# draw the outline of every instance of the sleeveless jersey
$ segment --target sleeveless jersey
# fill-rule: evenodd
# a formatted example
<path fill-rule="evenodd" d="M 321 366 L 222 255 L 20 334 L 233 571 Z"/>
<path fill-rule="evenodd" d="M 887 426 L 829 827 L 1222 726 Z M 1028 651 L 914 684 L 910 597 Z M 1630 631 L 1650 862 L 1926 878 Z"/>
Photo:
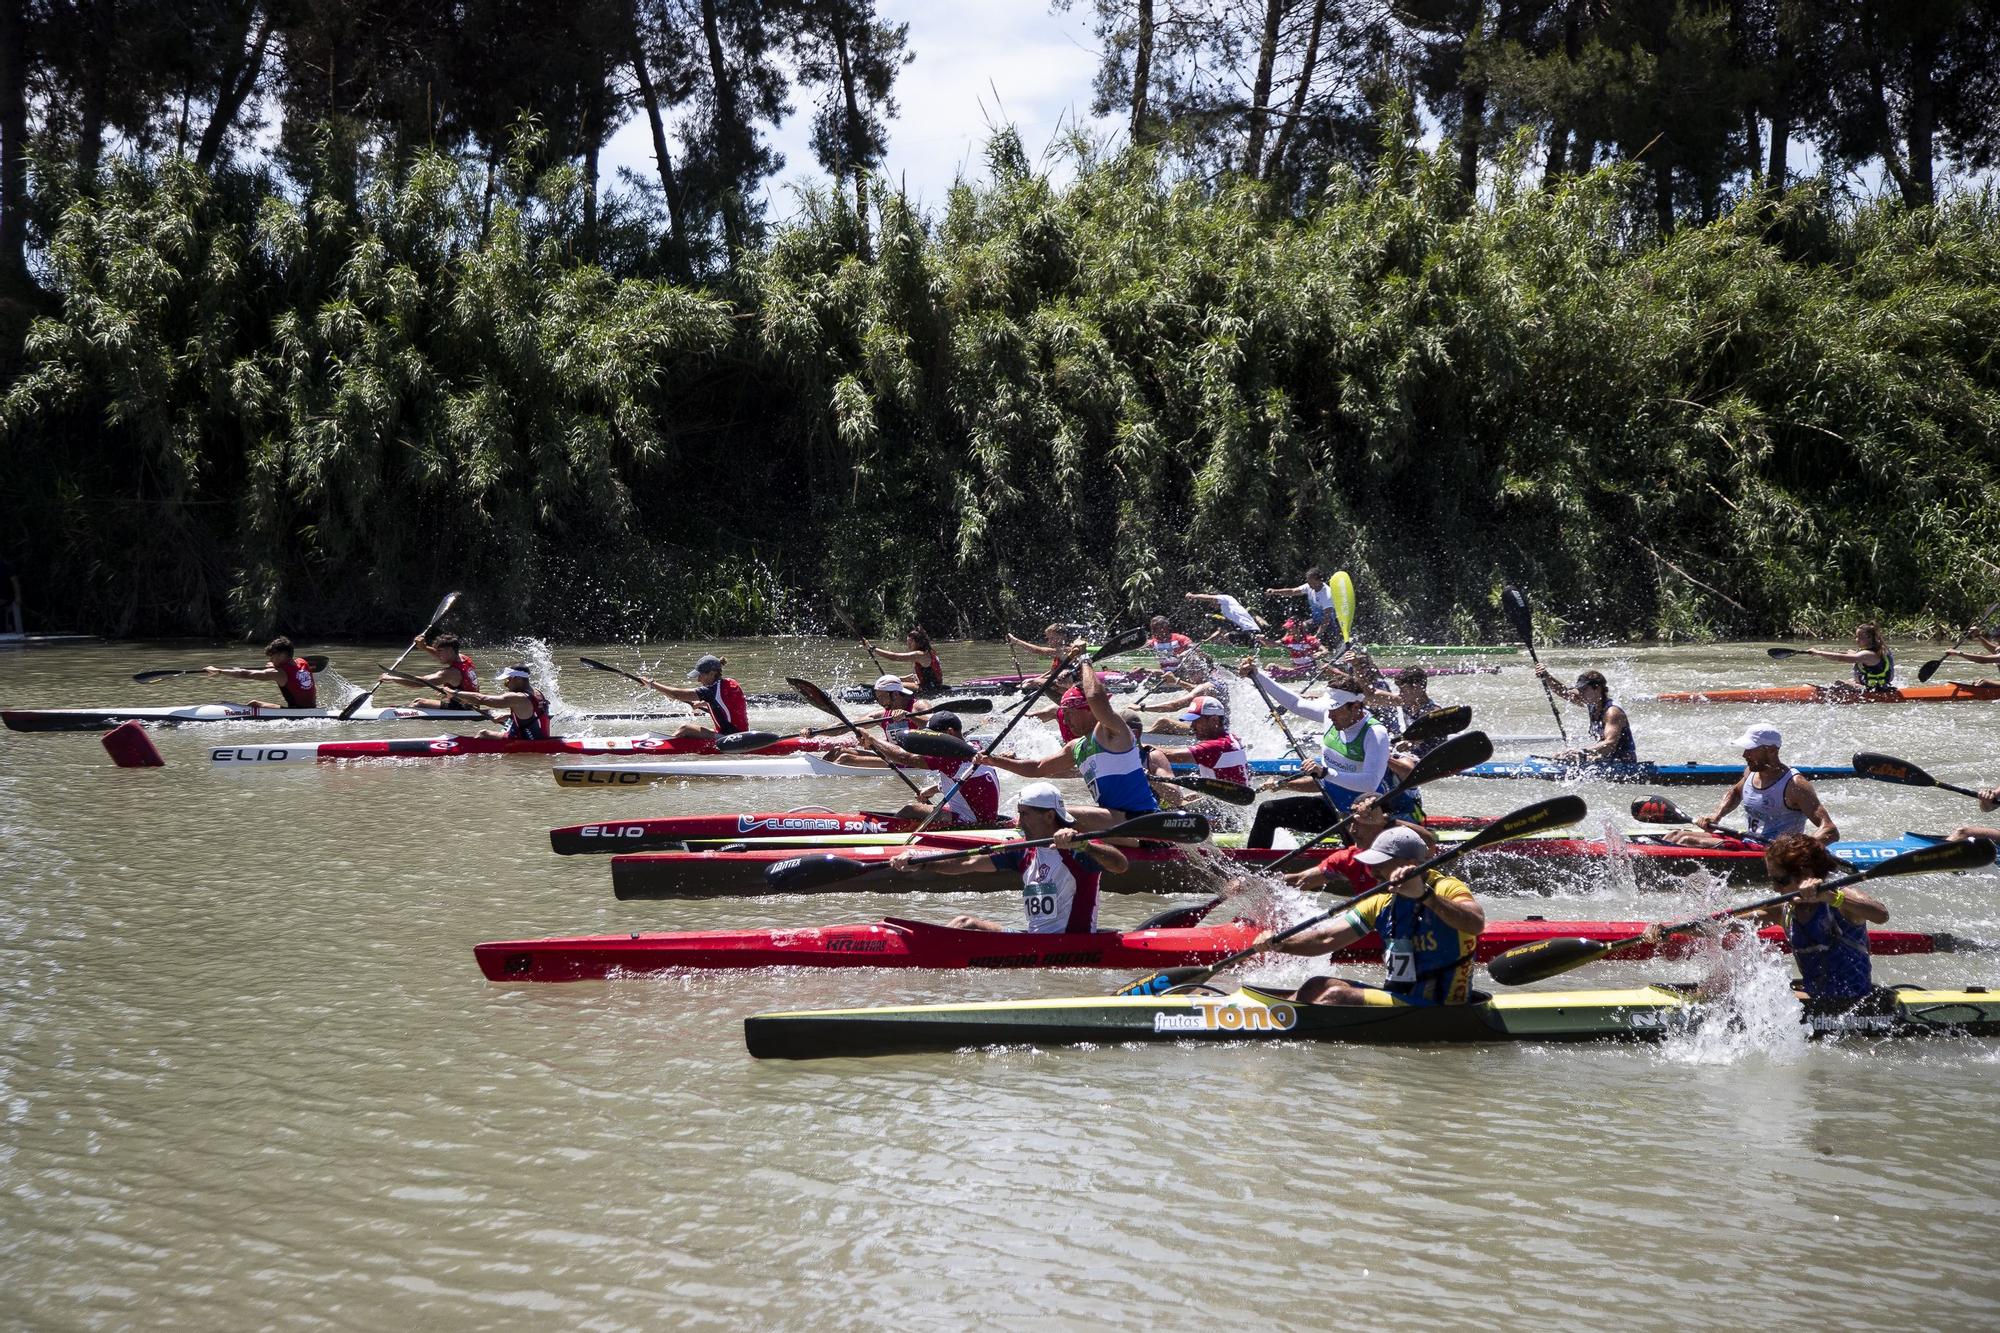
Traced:
<path fill-rule="evenodd" d="M 468 655 L 460 654 L 453 662 L 445 663 L 446 669 L 456 669 L 461 678 L 455 689 L 476 692 L 478 688 L 478 681 L 474 664 Z"/>
<path fill-rule="evenodd" d="M 1796 960 L 1806 994 L 1813 998 L 1857 998 L 1872 991 L 1872 972 L 1866 924 L 1849 920 L 1827 902 L 1802 907 L 1795 904 L 1787 911 L 1786 934 Z"/>
<path fill-rule="evenodd" d="M 1885 647 L 1881 654 L 1881 660 L 1876 668 L 1868 669 L 1859 660 L 1853 664 L 1853 677 L 1856 684 L 1868 690 L 1880 690 L 1893 688 L 1895 670 L 1893 654 Z"/>
<path fill-rule="evenodd" d="M 992 768 L 969 761 L 923 756 L 925 767 L 941 775 L 943 782 L 940 794 L 952 819 L 959 823 L 981 823 L 997 821 L 999 812 L 1000 792 L 997 776 Z"/>
<path fill-rule="evenodd" d="M 886 720 L 881 723 L 883 735 L 895 742 L 900 743 L 913 725 L 918 725 L 916 715 L 906 708 L 884 709 L 882 716 Z"/>
<path fill-rule="evenodd" d="M 1746 775 L 1740 800 L 1747 818 L 1749 834 L 1756 841 L 1768 843 L 1787 833 L 1802 833 L 1808 825 L 1806 815 L 1787 806 L 1784 797 L 1796 772 L 1787 766 L 1775 782 L 1764 788 L 1758 788 L 1752 775 Z"/>
<path fill-rule="evenodd" d="M 508 739 L 525 740 L 547 740 L 551 738 L 550 708 L 547 698 L 538 690 L 530 690 L 534 713 L 531 719 L 522 719 L 510 712 L 505 724 L 505 734 Z"/>
<path fill-rule="evenodd" d="M 1357 797 L 1383 790 L 1387 781 L 1386 758 L 1389 741 L 1387 730 L 1378 722 L 1364 718 L 1361 728 L 1352 740 L 1342 738 L 1337 728 L 1329 724 L 1321 739 L 1320 763 L 1328 769 L 1328 776 L 1319 782 L 1320 789 L 1340 812 L 1347 812 Z M 1350 783 L 1356 783 L 1377 754 L 1384 762 L 1383 777 L 1365 791 L 1354 785 L 1344 785 L 1335 779 L 1345 774 Z"/>
<path fill-rule="evenodd" d="M 1179 668 L 1183 656 L 1194 648 L 1193 642 L 1188 636 L 1178 633 L 1173 633 L 1165 640 L 1149 638 L 1145 647 L 1154 652 L 1161 668 L 1171 671 Z"/>
<path fill-rule="evenodd" d="M 1287 634 L 1281 641 L 1288 654 L 1291 666 L 1302 668 L 1309 668 L 1313 666 L 1316 654 L 1321 650 L 1322 645 L 1315 635 L 1291 635 Z"/>
<path fill-rule="evenodd" d="M 1095 930 L 1101 869 L 1087 853 L 1064 851 L 1051 846 L 1024 851 L 1000 851 L 990 858 L 996 869 L 1021 872 L 1024 911 L 1030 933 L 1083 933 Z"/>
<path fill-rule="evenodd" d="M 1618 748 L 1609 754 L 1597 757 L 1597 762 L 1637 763 L 1636 743 L 1628 711 L 1622 741 Z M 1591 739 L 1599 741 L 1604 740 L 1605 726 L 1605 713 L 1611 705 L 1609 699 L 1590 712 L 1589 727 Z"/>
<path fill-rule="evenodd" d="M 1411 1004 L 1465 1004 L 1469 998 L 1477 935 L 1447 926 L 1432 909 L 1430 904 L 1385 891 L 1363 901 L 1343 915 L 1344 923 L 1361 932 L 1378 930 L 1384 947 L 1385 978 L 1382 989 Z M 1472 895 L 1465 883 L 1432 870 L 1424 874 L 1437 897 L 1470 902 Z"/>
<path fill-rule="evenodd" d="M 1144 757 L 1138 745 L 1121 754 L 1103 749 L 1096 740 L 1094 730 L 1071 744 L 1071 754 L 1075 765 L 1097 804 L 1111 810 L 1132 814 L 1150 813 L 1159 809 L 1158 801 L 1145 774 Z"/>
<path fill-rule="evenodd" d="M 316 683 L 312 670 L 305 660 L 295 656 L 280 670 L 279 689 L 288 707 L 298 709 L 308 709 L 316 707 Z"/>

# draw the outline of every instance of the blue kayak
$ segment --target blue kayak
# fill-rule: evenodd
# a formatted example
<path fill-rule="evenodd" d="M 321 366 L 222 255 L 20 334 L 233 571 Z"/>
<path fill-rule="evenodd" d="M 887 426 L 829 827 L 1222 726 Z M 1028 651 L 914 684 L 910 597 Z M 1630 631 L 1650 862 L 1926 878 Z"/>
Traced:
<path fill-rule="evenodd" d="M 1564 782 L 1586 780 L 1655 785 L 1732 785 L 1744 772 L 1743 766 L 1688 763 L 1602 763 L 1579 765 L 1532 758 L 1521 760 L 1488 762 L 1467 769 L 1457 776 L 1496 779 L 1522 779 Z M 1254 774 L 1274 776 L 1296 776 L 1301 769 L 1296 759 L 1290 758 L 1254 760 L 1249 765 Z M 1796 771 L 1813 781 L 1854 778 L 1852 766 L 1822 766 L 1796 765 Z M 1180 766 L 1179 772 L 1192 773 L 1194 769 Z"/>

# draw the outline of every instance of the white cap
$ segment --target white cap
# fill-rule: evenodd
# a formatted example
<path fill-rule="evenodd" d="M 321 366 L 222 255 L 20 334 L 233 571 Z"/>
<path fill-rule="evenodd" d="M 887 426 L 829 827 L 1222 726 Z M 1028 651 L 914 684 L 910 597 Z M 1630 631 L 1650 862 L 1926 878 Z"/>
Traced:
<path fill-rule="evenodd" d="M 1190 709 L 1177 715 L 1180 721 L 1192 722 L 1204 716 L 1227 717 L 1227 709 L 1221 701 L 1211 696 L 1204 696 L 1196 701 Z"/>
<path fill-rule="evenodd" d="M 1744 751 L 1765 747 L 1778 748 L 1781 744 L 1781 734 L 1778 728 L 1765 724 L 1752 724 L 1736 742 L 1737 749 Z"/>
<path fill-rule="evenodd" d="M 912 693 L 908 685 L 901 677 L 894 674 L 882 674 L 874 683 L 873 687 L 874 691 L 908 694 Z"/>
<path fill-rule="evenodd" d="M 1059 821 L 1065 824 L 1071 823 L 1070 816 L 1061 792 L 1052 782 L 1033 782 L 1024 787 L 1017 797 L 1017 808 L 1036 808 L 1053 812 Z"/>
<path fill-rule="evenodd" d="M 1363 702 L 1365 697 L 1361 694 L 1336 687 L 1329 686 L 1326 696 L 1331 706 L 1336 707 L 1354 704 Z"/>
<path fill-rule="evenodd" d="M 1428 855 L 1428 845 L 1421 836 L 1411 829 L 1398 826 L 1389 828 L 1378 835 L 1367 849 L 1356 853 L 1355 861 L 1373 865 L 1382 864 L 1392 860 L 1423 861 Z"/>
<path fill-rule="evenodd" d="M 527 680 L 531 678 L 529 668 L 525 665 L 512 665 L 503 670 L 500 674 L 500 679 L 516 679 Z"/>

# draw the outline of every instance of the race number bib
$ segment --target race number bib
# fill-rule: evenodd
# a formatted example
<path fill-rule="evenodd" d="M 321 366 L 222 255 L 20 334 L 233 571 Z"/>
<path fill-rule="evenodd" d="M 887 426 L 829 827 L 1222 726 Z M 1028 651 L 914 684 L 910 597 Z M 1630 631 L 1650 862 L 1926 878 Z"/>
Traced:
<path fill-rule="evenodd" d="M 1411 939 L 1389 941 L 1384 951 L 1385 981 L 1392 986 L 1414 986 L 1417 977 L 1416 954 Z"/>

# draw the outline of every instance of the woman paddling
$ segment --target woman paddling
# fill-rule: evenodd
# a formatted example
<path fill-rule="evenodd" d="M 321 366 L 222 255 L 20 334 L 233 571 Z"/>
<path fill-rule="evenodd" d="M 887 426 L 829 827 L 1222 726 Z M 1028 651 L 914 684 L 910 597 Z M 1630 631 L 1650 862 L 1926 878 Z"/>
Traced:
<path fill-rule="evenodd" d="M 1026 928 L 1030 933 L 1087 933 L 1095 930 L 1101 875 L 1123 873 L 1130 864 L 1124 853 L 1109 843 L 1090 841 L 1076 826 L 1059 790 L 1050 782 L 1036 782 L 1024 787 L 1017 799 L 1017 817 L 1024 842 L 1054 838 L 1054 846 L 1012 852 L 1002 844 L 992 855 L 925 867 L 929 872 L 950 875 L 1009 873 L 1020 875 Z M 963 914 L 949 923 L 952 928 L 1003 932 L 1011 928 L 987 919 Z M 889 863 L 898 872 L 908 872 L 913 853 L 905 851 Z"/>
<path fill-rule="evenodd" d="M 859 641 L 872 655 L 889 660 L 911 662 L 914 667 L 913 676 L 903 678 L 918 693 L 941 691 L 945 685 L 941 663 L 926 632 L 920 627 L 913 627 L 905 633 L 906 651 L 898 651 L 876 647 L 864 638 Z"/>
<path fill-rule="evenodd" d="M 747 698 L 738 682 L 723 675 L 726 659 L 708 653 L 700 658 L 688 675 L 697 682 L 693 687 L 667 685 L 644 676 L 639 678 L 648 687 L 667 696 L 706 710 L 711 718 L 711 726 L 692 723 L 682 725 L 672 735 L 677 739 L 711 739 L 744 731 L 748 728 Z"/>
<path fill-rule="evenodd" d="M 1533 670 L 1553 695 L 1586 710 L 1592 743 L 1556 753 L 1552 758 L 1558 761 L 1586 763 L 1637 763 L 1636 745 L 1626 711 L 1612 701 L 1607 679 L 1601 672 L 1591 669 L 1580 672 L 1572 689 L 1558 683 L 1547 667 L 1538 665 Z"/>
<path fill-rule="evenodd" d="M 275 704 L 252 700 L 248 706 L 254 711 L 264 709 L 311 709 L 316 707 L 316 683 L 313 671 L 305 660 L 295 655 L 293 643 L 288 637 L 279 636 L 269 642 L 265 650 L 269 665 L 263 668 L 243 668 L 211 665 L 203 668 L 202 674 L 274 681 L 284 702 Z"/>
<path fill-rule="evenodd" d="M 1887 647 L 1878 626 L 1870 621 L 1857 626 L 1855 633 L 1856 648 L 1850 651 L 1810 648 L 1800 650 L 1807 654 L 1829 660 L 1847 662 L 1852 665 L 1854 685 L 1867 692 L 1894 688 L 1895 664 L 1893 654 Z"/>

